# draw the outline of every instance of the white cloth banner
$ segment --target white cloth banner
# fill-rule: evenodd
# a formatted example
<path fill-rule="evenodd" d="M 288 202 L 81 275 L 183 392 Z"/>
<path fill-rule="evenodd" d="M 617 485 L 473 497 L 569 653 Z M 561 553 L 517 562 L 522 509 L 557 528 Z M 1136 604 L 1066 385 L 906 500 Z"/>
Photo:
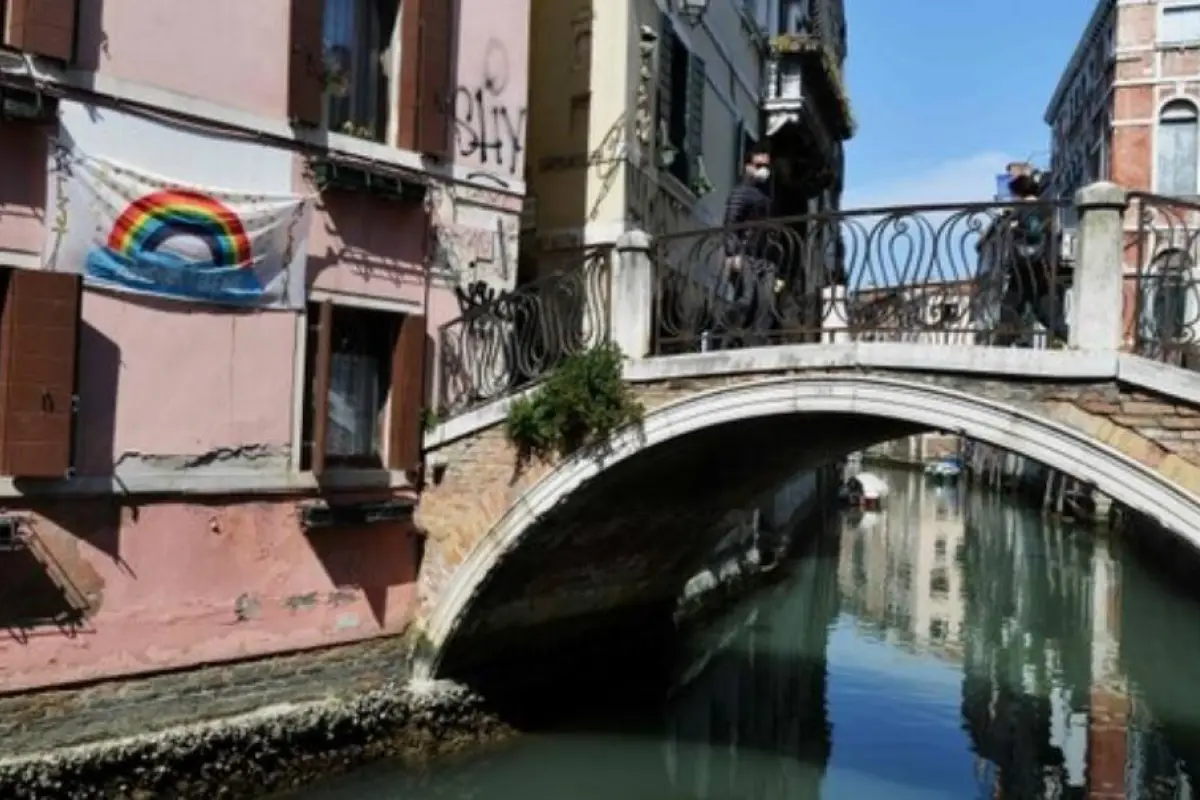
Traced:
<path fill-rule="evenodd" d="M 43 260 L 47 269 L 82 273 L 85 283 L 118 291 L 189 301 L 265 308 L 300 309 L 305 301 L 307 241 L 313 206 L 311 198 L 299 196 L 267 196 L 187 186 L 56 145 L 50 166 L 48 206 L 55 221 L 49 225 Z"/>

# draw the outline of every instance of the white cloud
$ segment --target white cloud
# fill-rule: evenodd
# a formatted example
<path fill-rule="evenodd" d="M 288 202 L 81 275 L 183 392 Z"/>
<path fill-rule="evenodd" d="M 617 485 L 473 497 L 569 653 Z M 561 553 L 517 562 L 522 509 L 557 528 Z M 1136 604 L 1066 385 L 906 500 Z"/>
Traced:
<path fill-rule="evenodd" d="M 842 208 L 848 210 L 870 207 L 989 201 L 995 193 L 995 176 L 1003 171 L 1005 164 L 1017 159 L 1003 152 L 985 152 L 924 167 L 914 167 L 910 175 L 878 183 L 867 181 L 849 183 L 843 193 Z"/>

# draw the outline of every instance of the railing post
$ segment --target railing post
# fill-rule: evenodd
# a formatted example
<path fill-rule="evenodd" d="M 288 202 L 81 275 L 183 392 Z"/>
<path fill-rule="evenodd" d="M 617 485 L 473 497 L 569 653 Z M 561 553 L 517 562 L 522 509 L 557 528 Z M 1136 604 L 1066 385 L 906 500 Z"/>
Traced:
<path fill-rule="evenodd" d="M 1070 348 L 1078 349 L 1113 351 L 1121 349 L 1124 337 L 1123 308 L 1123 221 L 1128 202 L 1126 191 L 1112 182 L 1097 182 L 1081 188 L 1076 194 L 1079 221 L 1069 337 Z"/>
<path fill-rule="evenodd" d="M 626 357 L 636 359 L 644 358 L 651 353 L 655 277 L 650 255 L 651 237 L 642 230 L 632 230 L 621 234 L 616 243 L 616 257 L 612 265 L 609 316 L 611 339 Z"/>
<path fill-rule="evenodd" d="M 846 304 L 847 290 L 844 285 L 833 285 L 822 288 L 822 309 L 821 318 L 823 343 L 839 343 L 852 341 L 848 325 Z"/>

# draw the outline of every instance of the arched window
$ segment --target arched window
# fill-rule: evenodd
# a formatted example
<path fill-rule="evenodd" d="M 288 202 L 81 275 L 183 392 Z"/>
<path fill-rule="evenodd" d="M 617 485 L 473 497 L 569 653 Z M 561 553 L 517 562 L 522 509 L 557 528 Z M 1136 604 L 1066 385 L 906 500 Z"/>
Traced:
<path fill-rule="evenodd" d="M 1200 130 L 1196 105 L 1186 100 L 1174 100 L 1164 106 L 1159 116 L 1157 136 L 1157 169 L 1156 190 L 1159 194 L 1175 196 L 1182 195 L 1195 195 L 1197 191 L 1198 152 L 1198 137 Z"/>

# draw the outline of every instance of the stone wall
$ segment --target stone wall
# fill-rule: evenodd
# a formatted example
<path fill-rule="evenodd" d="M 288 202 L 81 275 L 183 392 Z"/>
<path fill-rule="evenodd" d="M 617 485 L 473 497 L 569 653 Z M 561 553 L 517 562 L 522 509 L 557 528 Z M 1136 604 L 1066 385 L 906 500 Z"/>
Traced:
<path fill-rule="evenodd" d="M 380 757 L 422 759 L 507 733 L 474 696 L 450 684 L 408 685 L 408 637 L 387 637 L 360 644 L 62 690 L 0 697 L 0 735 L 4 742 L 4 758 L 0 760 L 0 796 L 13 798 L 63 796 L 83 798 L 158 796 L 207 798 L 218 796 L 220 788 L 242 797 L 285 788 Z"/>

